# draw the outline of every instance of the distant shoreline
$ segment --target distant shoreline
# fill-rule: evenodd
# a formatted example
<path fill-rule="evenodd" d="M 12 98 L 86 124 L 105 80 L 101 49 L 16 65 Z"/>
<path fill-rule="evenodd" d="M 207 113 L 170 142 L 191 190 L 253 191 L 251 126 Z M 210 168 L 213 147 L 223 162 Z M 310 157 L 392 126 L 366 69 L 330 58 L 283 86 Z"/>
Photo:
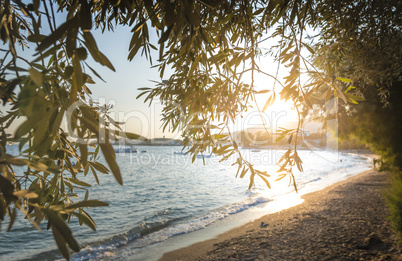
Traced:
<path fill-rule="evenodd" d="M 164 254 L 160 260 L 276 260 L 321 260 L 325 259 L 352 260 L 402 260 L 402 248 L 397 245 L 397 239 L 387 218 L 387 209 L 381 191 L 388 186 L 389 182 L 387 173 L 380 173 L 374 170 L 369 170 L 323 189 L 303 196 L 305 202 L 296 206 L 273 214 L 269 214 L 245 225 L 231 230 L 212 239 L 204 241 Z M 261 228 L 261 221 L 268 225 Z"/>

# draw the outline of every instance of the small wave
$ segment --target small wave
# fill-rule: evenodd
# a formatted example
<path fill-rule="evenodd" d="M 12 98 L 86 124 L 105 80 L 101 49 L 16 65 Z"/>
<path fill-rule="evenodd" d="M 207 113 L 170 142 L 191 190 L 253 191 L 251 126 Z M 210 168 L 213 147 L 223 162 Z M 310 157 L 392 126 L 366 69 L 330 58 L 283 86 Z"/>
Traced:
<path fill-rule="evenodd" d="M 80 252 L 72 255 L 70 259 L 74 261 L 83 260 L 96 260 L 102 257 L 108 257 L 112 256 L 115 250 L 136 240 L 149 234 L 162 229 L 168 226 L 176 220 L 172 220 L 143 223 L 141 225 L 130 230 L 125 233 L 113 236 L 113 237 L 100 242 L 91 243 L 82 248 Z"/>
<path fill-rule="evenodd" d="M 321 177 L 316 177 L 318 178 L 315 178 L 307 182 L 309 183 L 318 181 L 322 179 Z"/>
<path fill-rule="evenodd" d="M 78 253 L 71 256 L 71 260 L 75 261 L 82 260 L 96 260 L 105 257 L 111 257 L 116 249 L 130 243 L 133 248 L 142 248 L 165 240 L 174 236 L 188 233 L 202 229 L 213 223 L 226 217 L 247 210 L 254 206 L 270 201 L 269 199 L 262 197 L 254 197 L 240 203 L 233 204 L 208 212 L 204 214 L 185 221 L 179 220 L 171 220 L 164 222 L 144 223 L 140 226 L 132 229 L 124 234 L 118 235 L 108 240 L 88 245 L 85 247 Z"/>
<path fill-rule="evenodd" d="M 171 226 L 169 226 L 136 240 L 137 247 L 140 248 L 163 241 L 171 237 L 183 234 L 185 234 L 202 229 L 208 226 L 217 221 L 221 220 L 230 215 L 236 214 L 249 209 L 254 206 L 271 201 L 264 197 L 254 197 L 256 198 L 251 198 L 243 202 L 234 204 L 214 210 L 199 216 L 191 219 L 184 222 L 177 223 Z"/>

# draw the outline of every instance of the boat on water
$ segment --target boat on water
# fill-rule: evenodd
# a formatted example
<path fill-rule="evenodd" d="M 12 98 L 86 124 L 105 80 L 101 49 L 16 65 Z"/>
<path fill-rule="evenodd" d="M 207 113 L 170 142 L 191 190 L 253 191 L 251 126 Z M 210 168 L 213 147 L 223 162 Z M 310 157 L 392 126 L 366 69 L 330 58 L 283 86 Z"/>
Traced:
<path fill-rule="evenodd" d="M 197 154 L 197 158 L 211 158 L 211 155 L 209 154 Z"/>
<path fill-rule="evenodd" d="M 136 148 L 131 148 L 128 147 L 124 148 L 117 148 L 115 149 L 115 153 L 136 153 L 138 152 Z"/>
<path fill-rule="evenodd" d="M 195 157 L 200 158 L 211 158 L 212 155 L 210 154 L 197 154 L 197 156 Z M 187 155 L 192 156 L 192 154 L 190 154 L 183 152 L 173 152 L 175 156 L 176 155 Z"/>

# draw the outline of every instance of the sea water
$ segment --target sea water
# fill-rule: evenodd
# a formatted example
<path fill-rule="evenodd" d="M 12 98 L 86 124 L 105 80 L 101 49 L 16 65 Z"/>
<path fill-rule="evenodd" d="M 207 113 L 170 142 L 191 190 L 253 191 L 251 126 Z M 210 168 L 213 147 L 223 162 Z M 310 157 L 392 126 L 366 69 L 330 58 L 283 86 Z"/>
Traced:
<path fill-rule="evenodd" d="M 193 163 L 191 156 L 180 153 L 182 147 L 142 146 L 133 152 L 115 154 L 122 173 L 124 185 L 120 187 L 112 175 L 99 174 L 101 186 L 95 185 L 88 190 L 91 199 L 97 199 L 108 202 L 110 207 L 94 208 L 88 210 L 97 225 L 97 232 L 93 231 L 85 226 L 80 226 L 75 218 L 70 221 L 70 226 L 82 249 L 79 253 L 72 254 L 71 260 L 155 259 L 171 249 L 167 246 L 182 235 L 190 235 L 202 232 L 230 218 L 242 215 L 242 220 L 250 220 L 254 209 L 258 209 L 261 215 L 294 205 L 302 194 L 318 190 L 371 168 L 371 159 L 363 155 L 343 152 L 300 150 L 299 155 L 303 161 L 304 172 L 299 172 L 296 167 L 294 173 L 299 193 L 295 192 L 288 177 L 276 182 L 276 163 L 286 151 L 276 149 L 255 151 L 242 149 L 242 155 L 252 163 L 256 169 L 268 172 L 272 177 L 268 178 L 273 189 L 268 189 L 265 183 L 256 177 L 254 186 L 248 191 L 249 174 L 242 179 L 236 177 L 237 167 L 232 165 L 234 158 L 222 163 L 218 157 L 198 156 Z M 10 233 L 5 231 L 7 223 L 3 222 L 0 237 L 0 260 L 56 260 L 61 258 L 50 231 L 46 231 L 46 220 L 41 224 L 42 232 L 35 230 L 18 212 L 19 216 Z M 81 177 L 84 181 L 95 184 L 93 176 L 89 172 L 86 177 Z M 17 146 L 8 146 L 8 152 L 18 155 Z M 147 254 L 153 252 L 152 257 Z"/>

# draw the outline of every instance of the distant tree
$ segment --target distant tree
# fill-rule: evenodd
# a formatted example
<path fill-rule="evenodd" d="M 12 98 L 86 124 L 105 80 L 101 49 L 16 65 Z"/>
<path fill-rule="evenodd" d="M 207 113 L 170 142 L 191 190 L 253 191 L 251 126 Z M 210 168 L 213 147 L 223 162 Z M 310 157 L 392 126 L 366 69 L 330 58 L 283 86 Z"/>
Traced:
<path fill-rule="evenodd" d="M 255 140 L 254 139 L 254 135 L 248 131 L 247 130 L 243 130 L 239 132 L 238 135 L 237 139 L 235 139 L 237 143 L 241 144 L 242 147 L 249 147 L 253 145 Z"/>
<path fill-rule="evenodd" d="M 268 145 L 272 145 L 273 141 L 272 135 L 271 135 L 267 132 L 262 131 L 258 131 L 255 135 L 255 138 L 256 144 L 264 146 Z"/>
<path fill-rule="evenodd" d="M 0 218 L 9 217 L 9 230 L 14 223 L 17 208 L 36 226 L 45 218 L 63 256 L 69 258 L 68 246 L 76 252 L 80 249 L 67 225 L 73 215 L 94 230 L 96 225 L 84 209 L 108 204 L 95 200 L 89 200 L 88 193 L 80 202 L 71 197 L 76 190 L 89 187 L 79 179 L 90 172 L 98 183 L 97 172 L 106 173 L 110 170 L 121 185 L 122 179 L 110 141 L 120 136 L 138 139 L 138 135 L 120 132 L 118 124 L 106 114 L 108 108 L 100 107 L 91 101 L 89 84 L 103 77 L 86 61 L 89 55 L 99 64 L 115 70 L 108 58 L 101 53 L 91 32 L 93 27 L 111 31 L 116 26 L 132 27 L 132 38 L 129 44 L 128 59 L 132 60 L 137 54 L 145 55 L 160 72 L 161 82 L 154 88 L 142 88 L 145 101 L 149 102 L 158 97 L 164 106 L 163 113 L 164 128 L 180 129 L 186 138 L 184 144 L 194 156 L 212 146 L 214 153 L 226 159 L 233 155 L 237 156 L 238 173 L 242 178 L 249 174 L 251 188 L 256 175 L 269 185 L 269 173 L 255 169 L 251 163 L 243 159 L 229 127 L 242 112 L 246 111 L 258 95 L 266 96 L 267 100 L 261 111 L 265 111 L 279 94 L 284 100 L 291 100 L 299 114 L 299 125 L 293 130 L 281 130 L 280 135 L 291 145 L 278 164 L 281 177 L 289 177 L 294 183 L 293 166 L 302 171 L 302 162 L 295 147 L 300 141 L 303 116 L 302 112 L 331 99 L 339 100 L 345 105 L 363 100 L 366 79 L 370 79 L 373 92 L 384 93 L 382 102 L 390 102 L 394 94 L 391 87 L 383 89 L 377 85 L 387 78 L 387 86 L 400 76 L 400 52 L 388 56 L 388 60 L 380 56 L 390 52 L 387 48 L 380 53 L 367 51 L 381 42 L 382 33 L 390 33 L 400 40 L 400 1 L 376 1 L 314 0 L 184 1 L 121 0 L 111 1 L 77 0 L 32 1 L 29 5 L 18 0 L 5 0 L 0 4 L 0 37 L 3 42 L 3 57 L 0 62 L 1 84 L 0 97 L 3 104 L 11 108 L 1 114 L 0 163 Z M 270 47 L 269 53 L 290 70 L 284 82 L 256 91 L 254 84 L 256 75 L 260 74 L 277 79 L 258 65 L 258 58 L 265 54 L 262 45 L 269 38 L 278 39 L 278 44 Z M 19 142 L 21 155 L 17 157 L 7 154 L 6 147 L 7 142 Z M 28 61 L 24 55 L 26 45 L 36 45 L 36 58 Z M 18 117 L 24 120 L 15 133 L 8 133 L 7 129 Z M 60 128 L 63 115 L 68 115 L 70 131 Z M 14 166 L 26 166 L 23 176 L 15 176 Z M 109 169 L 98 162 L 99 150 L 103 153 Z M 157 42 L 151 42 L 150 29 L 157 31 Z M 56 24 L 56 12 L 66 20 L 61 24 Z M 399 51 L 389 41 L 384 46 L 392 51 Z M 165 76 L 166 67 L 173 68 L 173 75 Z M 88 141 L 96 141 L 93 151 L 88 149 Z M 372 66 L 370 56 L 381 62 Z M 160 51 L 158 57 L 152 57 L 152 50 Z M 301 80 L 305 74 L 311 79 L 306 83 Z M 399 40 L 394 40 L 395 45 L 400 47 Z M 375 31 L 369 29 L 377 24 Z M 72 134 L 79 139 L 70 139 Z"/>

